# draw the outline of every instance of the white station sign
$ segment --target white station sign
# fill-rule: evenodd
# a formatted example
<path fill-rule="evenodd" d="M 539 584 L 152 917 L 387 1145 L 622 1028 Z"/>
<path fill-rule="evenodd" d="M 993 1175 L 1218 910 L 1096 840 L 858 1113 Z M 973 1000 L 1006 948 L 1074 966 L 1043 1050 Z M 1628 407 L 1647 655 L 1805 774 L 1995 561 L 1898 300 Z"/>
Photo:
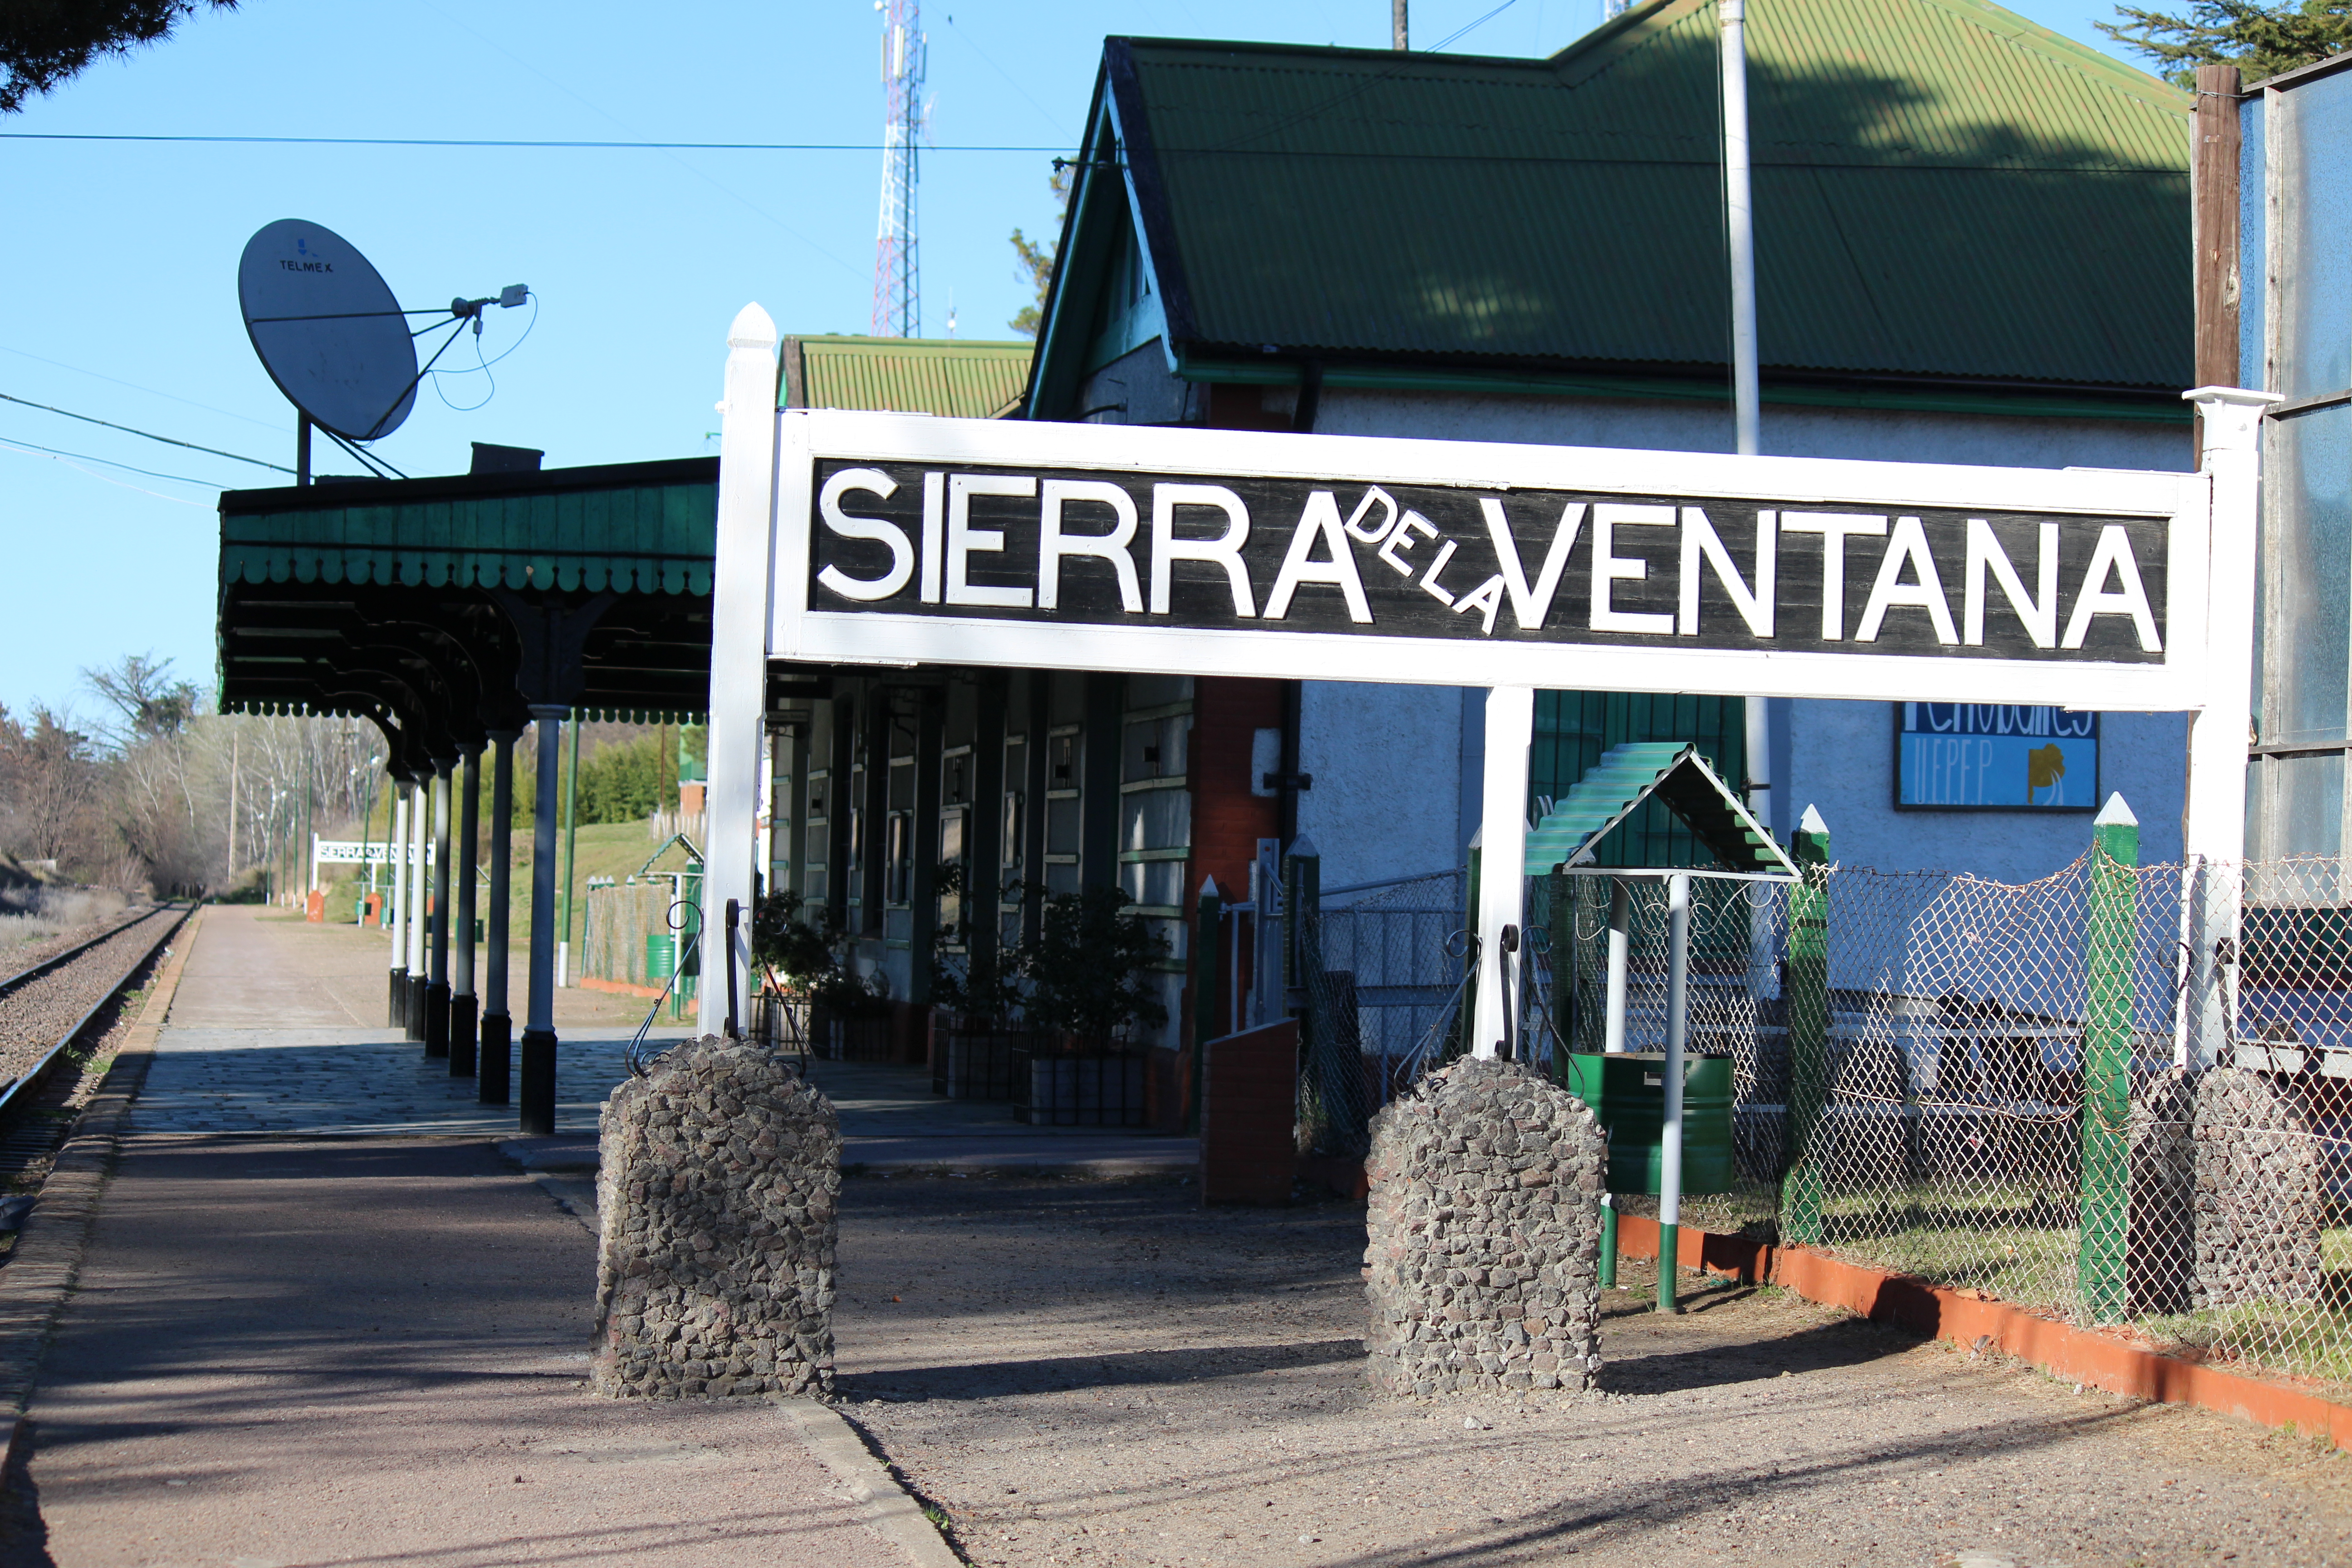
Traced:
<path fill-rule="evenodd" d="M 2145 710 L 2196 708 L 2208 569 L 2208 482 L 2181 473 L 1998 468 L 793 411 L 779 416 L 774 489 L 769 504 L 767 655 L 815 663 L 940 664 L 1900 700 L 2021 702 Z M 750 567 L 722 529 L 721 578 Z"/>

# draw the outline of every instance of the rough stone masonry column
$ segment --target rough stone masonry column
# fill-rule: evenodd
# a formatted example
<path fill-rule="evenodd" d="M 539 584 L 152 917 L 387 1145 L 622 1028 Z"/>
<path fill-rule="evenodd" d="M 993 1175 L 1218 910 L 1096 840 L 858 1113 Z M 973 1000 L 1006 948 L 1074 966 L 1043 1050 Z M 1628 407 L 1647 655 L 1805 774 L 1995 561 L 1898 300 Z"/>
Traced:
<path fill-rule="evenodd" d="M 1435 1074 L 1374 1119 L 1369 1163 L 1367 1372 L 1374 1384 L 1400 1396 L 1591 1387 L 1600 1366 L 1598 1262 L 1605 1142 L 1597 1121 L 1581 1101 L 1517 1062 L 1467 1058 Z"/>
<path fill-rule="evenodd" d="M 840 1181 L 838 1121 L 832 1104 L 772 1053 L 753 1044 L 707 1036 L 683 1044 L 616 1089 L 603 1110 L 599 1179 L 600 1247 L 593 1381 L 599 1392 L 624 1397 L 830 1393 L 835 1365 L 831 1327 Z"/>

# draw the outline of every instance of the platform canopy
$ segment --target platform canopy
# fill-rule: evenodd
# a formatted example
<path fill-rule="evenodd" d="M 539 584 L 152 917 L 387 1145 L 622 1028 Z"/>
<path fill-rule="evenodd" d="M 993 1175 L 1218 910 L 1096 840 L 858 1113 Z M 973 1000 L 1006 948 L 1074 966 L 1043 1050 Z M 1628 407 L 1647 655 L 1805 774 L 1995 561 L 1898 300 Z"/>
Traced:
<path fill-rule="evenodd" d="M 488 731 L 524 728 L 531 703 L 564 705 L 581 717 L 652 721 L 698 718 L 708 700 L 718 461 L 700 459 L 395 480 L 357 480 L 223 493 L 218 624 L 221 703 L 225 711 L 348 715 L 373 720 L 393 743 L 393 771 L 412 777 L 484 742 Z"/>
<path fill-rule="evenodd" d="M 1526 837 L 1526 875 L 1543 876 L 1555 870 L 1597 868 L 1596 858 L 1608 838 L 1632 822 L 1644 802 L 1656 797 L 1714 854 L 1723 869 L 1739 874 L 1797 879 L 1795 864 L 1748 812 L 1738 795 L 1715 773 L 1693 742 L 1661 742 L 1625 743 L 1608 750 Z"/>

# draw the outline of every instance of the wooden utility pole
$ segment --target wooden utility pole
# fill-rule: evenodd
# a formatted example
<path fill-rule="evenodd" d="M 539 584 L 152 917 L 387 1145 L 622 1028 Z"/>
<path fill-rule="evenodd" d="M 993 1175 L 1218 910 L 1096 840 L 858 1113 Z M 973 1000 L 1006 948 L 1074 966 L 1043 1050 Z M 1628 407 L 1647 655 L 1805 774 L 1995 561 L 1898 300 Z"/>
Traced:
<path fill-rule="evenodd" d="M 1402 52 L 1409 50 L 1408 9 L 1408 0 L 1392 0 L 1392 29 L 1393 49 Z"/>
<path fill-rule="evenodd" d="M 2239 239 L 2240 236 L 2241 77 L 2235 65 L 2209 65 L 2197 68 L 2192 121 L 2192 202 L 2195 384 L 2200 385 L 2241 386 L 2250 374 L 2258 376 L 2261 367 L 2241 367 Z"/>

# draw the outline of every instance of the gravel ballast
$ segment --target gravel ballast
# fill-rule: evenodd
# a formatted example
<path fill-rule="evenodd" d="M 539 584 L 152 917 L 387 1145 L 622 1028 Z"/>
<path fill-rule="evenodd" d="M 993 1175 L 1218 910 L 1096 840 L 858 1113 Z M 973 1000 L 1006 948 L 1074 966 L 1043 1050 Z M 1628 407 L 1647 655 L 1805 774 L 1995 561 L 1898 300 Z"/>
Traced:
<path fill-rule="evenodd" d="M 1329 1564 L 1787 1562 L 1821 1564 L 1948 1563 L 1969 1552 L 1984 1564 L 2352 1563 L 2352 1462 L 2303 1440 L 2181 1406 L 2145 1406 L 1937 1342 L 1921 1342 L 1776 1292 L 1685 1282 L 1692 1310 L 1666 1319 L 1645 1310 L 1654 1276 L 1630 1265 L 1602 1301 L 1601 1387 L 1591 1394 L 1465 1394 L 1416 1403 L 1373 1393 L 1364 1374 L 1364 1208 L 1339 1202 L 1279 1210 L 1200 1210 L 1191 1186 L 1175 1183 L 853 1177 L 844 1186 L 836 1333 L 842 1407 L 950 1526 L 960 1550 L 986 1568 L 1074 1564 Z"/>
<path fill-rule="evenodd" d="M 147 920 L 133 916 L 105 941 L 51 972 L 33 978 L 0 996 L 0 1085 L 31 1069 L 94 1005 L 104 999 L 138 956 L 154 944 L 170 915 L 163 912 Z M 24 954 L 11 954 L 9 972 L 13 975 L 37 963 L 50 952 L 59 952 L 97 933 L 86 929 Z"/>

